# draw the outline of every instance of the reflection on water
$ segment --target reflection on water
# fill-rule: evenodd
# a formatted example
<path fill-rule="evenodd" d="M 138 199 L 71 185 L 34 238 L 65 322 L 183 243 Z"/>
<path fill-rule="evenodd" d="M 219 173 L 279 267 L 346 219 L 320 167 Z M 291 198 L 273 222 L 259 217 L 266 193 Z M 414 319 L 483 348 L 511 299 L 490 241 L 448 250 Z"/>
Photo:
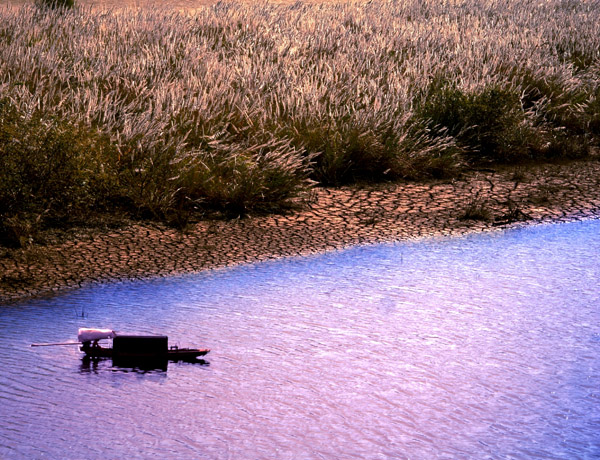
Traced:
<path fill-rule="evenodd" d="M 505 233 L 356 248 L 320 256 L 272 262 L 186 277 L 96 286 L 51 299 L 0 310 L 0 458 L 248 458 L 259 459 L 286 458 L 600 458 L 600 305 L 599 276 L 600 220 L 509 231 Z M 167 371 L 113 367 L 112 361 L 84 362 L 76 347 L 29 348 L 31 342 L 57 342 L 75 338 L 78 327 L 107 327 L 123 332 L 168 334 L 172 345 L 210 347 L 209 365 L 169 363 Z"/>
<path fill-rule="evenodd" d="M 113 372 L 136 372 L 140 373 L 155 372 L 167 372 L 169 361 L 166 359 L 143 360 L 141 363 L 139 359 L 122 360 L 118 361 L 112 358 L 102 358 L 83 356 L 81 359 L 80 373 L 97 373 L 106 371 Z M 192 360 L 182 360 L 178 362 L 198 366 L 209 366 L 210 362 L 204 359 L 196 359 Z"/>

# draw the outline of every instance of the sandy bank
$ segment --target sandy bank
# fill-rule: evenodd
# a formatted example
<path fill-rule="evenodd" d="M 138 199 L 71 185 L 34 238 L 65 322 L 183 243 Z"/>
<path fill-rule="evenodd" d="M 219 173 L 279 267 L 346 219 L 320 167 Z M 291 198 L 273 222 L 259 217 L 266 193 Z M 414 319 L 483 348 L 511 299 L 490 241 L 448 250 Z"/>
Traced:
<path fill-rule="evenodd" d="M 200 221 L 185 232 L 150 223 L 135 224 L 112 232 L 80 231 L 78 236 L 59 243 L 25 249 L 0 251 L 0 304 L 51 294 L 88 283 L 186 273 L 275 258 L 320 252 L 357 244 L 400 240 L 427 236 L 457 234 L 553 220 L 562 221 L 600 215 L 600 161 L 571 163 L 567 165 L 547 165 L 530 168 L 472 172 L 459 180 L 424 183 L 400 183 L 371 186 L 317 189 L 312 202 L 303 209 L 286 215 L 262 216 L 224 221 Z"/>

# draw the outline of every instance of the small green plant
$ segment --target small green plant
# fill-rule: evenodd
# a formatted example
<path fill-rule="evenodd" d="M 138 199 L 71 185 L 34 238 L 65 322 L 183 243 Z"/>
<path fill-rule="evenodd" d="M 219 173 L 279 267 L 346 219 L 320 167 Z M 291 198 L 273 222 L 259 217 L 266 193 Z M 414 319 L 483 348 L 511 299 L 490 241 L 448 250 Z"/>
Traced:
<path fill-rule="evenodd" d="M 479 197 L 475 197 L 467 203 L 463 213 L 460 215 L 459 220 L 465 220 L 488 221 L 491 219 L 491 213 L 488 206 L 487 202 Z"/>
<path fill-rule="evenodd" d="M 528 198 L 529 202 L 533 203 L 537 205 L 545 205 L 550 204 L 561 188 L 558 185 L 543 183 L 538 186 L 536 190 L 531 193 Z"/>
<path fill-rule="evenodd" d="M 40 229 L 40 221 L 41 215 L 36 216 L 29 214 L 22 213 L 14 215 L 3 215 L 0 224 L 0 245 L 8 247 L 28 247 L 34 242 Z"/>
<path fill-rule="evenodd" d="M 521 222 L 526 221 L 531 219 L 531 216 L 524 212 L 521 205 L 511 200 L 505 204 L 509 207 L 506 212 L 501 215 L 496 217 L 494 221 L 493 225 L 498 226 L 505 225 L 517 222 Z"/>

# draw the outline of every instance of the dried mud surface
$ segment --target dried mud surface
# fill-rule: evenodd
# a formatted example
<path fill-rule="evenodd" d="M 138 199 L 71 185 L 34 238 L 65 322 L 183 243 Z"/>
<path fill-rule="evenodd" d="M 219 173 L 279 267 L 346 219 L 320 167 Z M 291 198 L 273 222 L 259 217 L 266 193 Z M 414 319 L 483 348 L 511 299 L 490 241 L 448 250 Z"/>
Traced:
<path fill-rule="evenodd" d="M 263 260 L 321 252 L 358 244 L 394 241 L 430 236 L 459 234 L 548 221 L 565 221 L 600 216 L 600 161 L 589 161 L 558 165 L 548 165 L 516 169 L 471 172 L 459 180 L 419 183 L 399 183 L 369 186 L 316 189 L 312 200 L 302 209 L 283 215 L 258 216 L 229 220 L 207 220 L 196 223 L 184 232 L 151 223 L 138 223 L 110 232 L 80 231 L 78 235 L 56 243 L 24 249 L 0 251 L 0 305 L 51 294 L 91 283 L 188 273 Z"/>

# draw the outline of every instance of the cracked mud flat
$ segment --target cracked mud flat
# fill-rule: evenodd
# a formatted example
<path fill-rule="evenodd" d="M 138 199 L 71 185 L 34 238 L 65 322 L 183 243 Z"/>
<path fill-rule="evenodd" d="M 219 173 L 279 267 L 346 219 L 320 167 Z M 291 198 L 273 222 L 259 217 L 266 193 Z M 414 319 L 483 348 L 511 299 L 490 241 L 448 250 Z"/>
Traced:
<path fill-rule="evenodd" d="M 240 219 L 201 221 L 183 232 L 152 223 L 139 223 L 111 232 L 90 231 L 86 235 L 45 246 L 0 252 L 0 305 L 30 298 L 49 295 L 92 282 L 101 282 L 188 273 L 263 260 L 322 252 L 359 244 L 396 241 L 439 235 L 461 234 L 547 221 L 563 221 L 600 216 L 600 162 L 589 161 L 560 165 L 548 165 L 516 169 L 473 172 L 459 180 L 422 183 L 400 183 L 354 187 L 316 189 L 312 201 L 302 209 L 285 215 L 257 216 Z"/>

